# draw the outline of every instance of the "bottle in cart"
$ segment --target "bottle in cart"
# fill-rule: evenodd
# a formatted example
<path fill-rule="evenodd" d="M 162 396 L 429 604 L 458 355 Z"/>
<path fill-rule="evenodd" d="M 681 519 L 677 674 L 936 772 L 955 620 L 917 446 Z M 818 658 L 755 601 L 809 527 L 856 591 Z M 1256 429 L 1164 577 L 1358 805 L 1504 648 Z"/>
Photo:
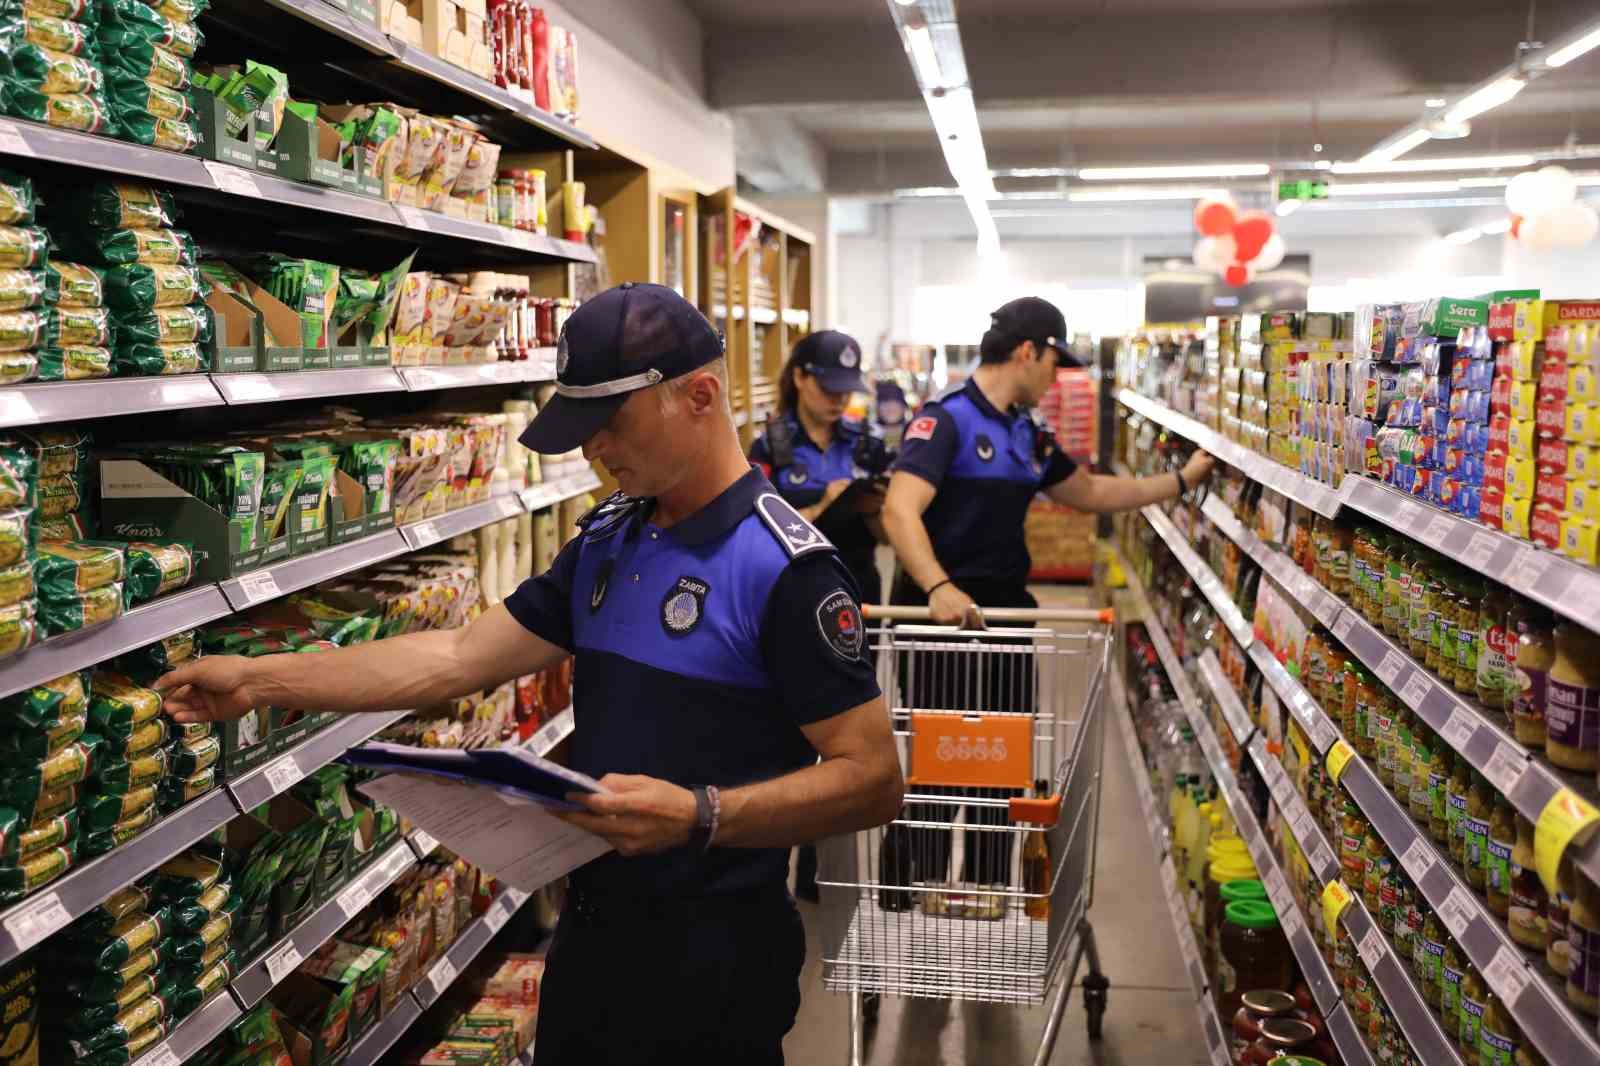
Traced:
<path fill-rule="evenodd" d="M 1028 895 L 1024 907 L 1027 917 L 1038 920 L 1046 920 L 1050 917 L 1052 877 L 1053 866 L 1048 842 L 1043 828 L 1029 831 L 1022 852 L 1022 871 L 1023 889 Z"/>

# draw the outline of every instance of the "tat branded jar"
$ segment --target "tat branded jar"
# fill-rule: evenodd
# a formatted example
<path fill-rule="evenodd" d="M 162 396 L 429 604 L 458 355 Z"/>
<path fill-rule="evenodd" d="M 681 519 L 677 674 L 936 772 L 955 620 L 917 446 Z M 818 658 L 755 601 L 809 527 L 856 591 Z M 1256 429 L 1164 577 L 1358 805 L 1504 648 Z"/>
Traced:
<path fill-rule="evenodd" d="M 1244 900 L 1228 904 L 1225 909 L 1221 935 L 1221 957 L 1215 995 L 1216 1007 L 1223 1017 L 1231 1016 L 1242 1004 L 1242 990 L 1254 988 L 1288 990 L 1295 979 L 1295 962 L 1288 942 L 1279 925 L 1278 916 L 1270 904 L 1264 901 Z"/>
<path fill-rule="evenodd" d="M 1508 649 L 1515 649 L 1508 656 L 1513 676 L 1511 691 L 1511 713 L 1514 736 L 1519 742 L 1534 748 L 1543 748 L 1547 741 L 1546 713 L 1549 671 L 1555 660 L 1554 618 L 1543 608 L 1519 597 L 1508 617 L 1516 632 L 1507 634 Z"/>
<path fill-rule="evenodd" d="M 1577 1008 L 1592 1016 L 1600 1013 L 1600 888 L 1586 877 L 1573 877 L 1577 888 L 1568 912 L 1567 933 L 1572 962 L 1567 976 L 1566 993 L 1568 1001 Z"/>

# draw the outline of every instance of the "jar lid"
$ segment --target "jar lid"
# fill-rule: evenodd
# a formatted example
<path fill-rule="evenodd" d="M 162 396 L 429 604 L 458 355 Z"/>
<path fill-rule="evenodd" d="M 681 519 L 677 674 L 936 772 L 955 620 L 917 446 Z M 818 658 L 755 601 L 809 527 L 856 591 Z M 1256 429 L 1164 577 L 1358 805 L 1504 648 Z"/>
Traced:
<path fill-rule="evenodd" d="M 1292 994 L 1276 989 L 1258 989 L 1244 992 L 1240 999 L 1244 1006 L 1254 1013 L 1269 1016 L 1285 1015 L 1296 1008 L 1296 1000 Z"/>
<path fill-rule="evenodd" d="M 1209 875 L 1212 881 L 1222 883 L 1256 878 L 1257 872 L 1252 861 L 1247 855 L 1233 856 L 1223 855 L 1209 865 Z"/>
<path fill-rule="evenodd" d="M 1220 884 L 1219 893 L 1220 898 L 1226 902 L 1231 902 L 1248 899 L 1255 900 L 1266 900 L 1267 894 L 1264 886 L 1261 881 L 1253 879 L 1241 879 Z"/>
<path fill-rule="evenodd" d="M 1248 855 L 1248 848 L 1242 839 L 1235 834 L 1231 834 L 1211 839 L 1208 843 L 1208 856 L 1213 860 L 1224 855 Z"/>
<path fill-rule="evenodd" d="M 1286 1055 L 1280 1054 L 1270 1060 L 1267 1066 L 1326 1066 L 1323 1060 L 1296 1054 L 1290 1054 Z"/>
<path fill-rule="evenodd" d="M 1226 921 L 1245 928 L 1254 929 L 1276 928 L 1280 923 L 1276 912 L 1270 903 L 1263 900 L 1240 900 L 1226 904 L 1224 911 Z"/>
<path fill-rule="evenodd" d="M 1291 1048 L 1307 1043 L 1316 1037 L 1317 1030 L 1313 1025 L 1302 1019 L 1286 1017 L 1273 1017 L 1262 1020 L 1259 1027 L 1262 1035 L 1269 1043 L 1280 1047 Z"/>

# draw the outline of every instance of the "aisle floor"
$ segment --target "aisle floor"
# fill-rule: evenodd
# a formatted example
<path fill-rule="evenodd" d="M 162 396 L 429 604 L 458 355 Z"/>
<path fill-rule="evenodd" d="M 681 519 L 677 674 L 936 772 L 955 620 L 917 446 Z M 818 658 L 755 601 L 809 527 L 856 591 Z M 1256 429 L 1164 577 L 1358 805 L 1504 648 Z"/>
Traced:
<path fill-rule="evenodd" d="M 1110 989 L 1102 1041 L 1089 1041 L 1078 988 L 1072 992 L 1051 1063 L 1055 1066 L 1128 1066 L 1158 1062 L 1171 1066 L 1204 1066 L 1208 1062 L 1190 990 L 1179 956 L 1158 878 L 1155 851 L 1147 833 L 1132 814 L 1137 802 L 1120 729 L 1109 728 L 1105 748 L 1096 894 L 1090 915 Z M 1025 1009 L 948 1001 L 885 999 L 866 1054 L 868 1066 L 1030 1066 L 1047 1016 L 1044 1008 Z M 816 905 L 800 903 L 808 930 L 808 957 L 801 981 L 803 999 L 796 1025 L 784 1043 L 789 1066 L 848 1064 L 849 1000 L 822 988 Z M 1081 606 L 1087 601 L 1082 588 L 1041 586 L 1034 591 L 1043 605 Z"/>

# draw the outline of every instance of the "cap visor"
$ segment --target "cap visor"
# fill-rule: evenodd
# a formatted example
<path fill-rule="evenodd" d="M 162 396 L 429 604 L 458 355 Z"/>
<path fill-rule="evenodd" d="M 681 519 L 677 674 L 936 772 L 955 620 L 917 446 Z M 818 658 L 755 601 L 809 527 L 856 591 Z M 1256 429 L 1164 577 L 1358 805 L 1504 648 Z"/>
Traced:
<path fill-rule="evenodd" d="M 1078 368 L 1082 368 L 1084 364 L 1067 345 L 1059 342 L 1053 342 L 1049 345 L 1056 350 L 1059 356 L 1058 365 L 1065 365 Z"/>
<path fill-rule="evenodd" d="M 857 370 L 839 367 L 819 367 L 809 371 L 825 391 L 832 393 L 863 392 L 869 391 L 863 375 Z"/>
<path fill-rule="evenodd" d="M 544 454 L 562 454 L 581 447 L 606 425 L 630 394 L 625 393 L 617 396 L 589 399 L 575 399 L 555 394 L 519 437 L 519 442 L 532 451 Z"/>

